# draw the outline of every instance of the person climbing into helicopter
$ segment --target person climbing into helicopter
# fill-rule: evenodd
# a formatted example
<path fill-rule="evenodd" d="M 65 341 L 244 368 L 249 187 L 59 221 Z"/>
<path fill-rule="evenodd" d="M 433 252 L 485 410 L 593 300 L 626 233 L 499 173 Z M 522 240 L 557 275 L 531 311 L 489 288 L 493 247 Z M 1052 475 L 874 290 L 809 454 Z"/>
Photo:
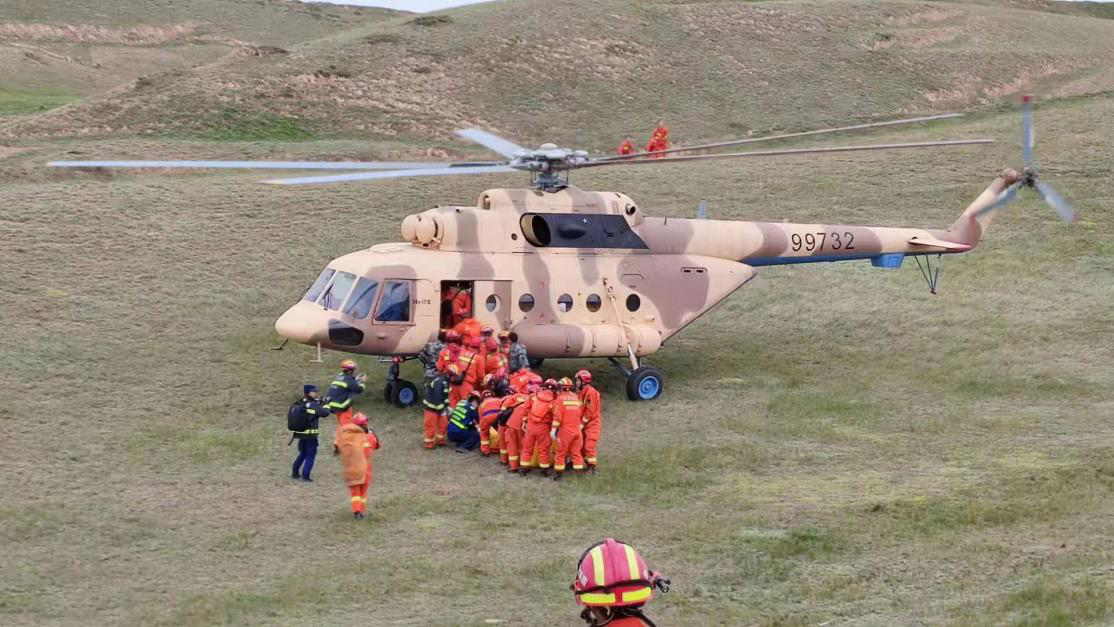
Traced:
<path fill-rule="evenodd" d="M 447 329 L 440 329 L 436 337 L 428 342 L 418 354 L 418 358 L 424 369 L 424 378 L 427 385 L 436 376 L 438 371 L 438 362 L 440 354 L 446 345 Z"/>
<path fill-rule="evenodd" d="M 423 393 L 423 445 L 425 449 L 432 449 L 436 446 L 443 446 L 445 442 L 448 418 L 450 387 L 447 375 L 439 371 L 435 371 L 436 376 L 426 384 Z"/>
<path fill-rule="evenodd" d="M 367 416 L 362 413 L 356 413 L 349 422 L 337 428 L 334 444 L 334 455 L 340 455 L 345 483 L 349 486 L 351 508 L 356 521 L 365 518 L 367 508 L 367 494 L 372 481 L 372 469 L 371 456 L 373 451 L 380 448 L 380 442 L 376 434 L 369 428 Z"/>
<path fill-rule="evenodd" d="M 646 152 L 653 152 L 666 150 L 669 146 L 669 129 L 665 125 L 664 120 L 659 120 L 656 127 L 651 136 L 651 138 L 646 147 Z M 653 155 L 653 158 L 661 158 L 665 155 Z"/>
<path fill-rule="evenodd" d="M 357 363 L 351 359 L 343 359 L 340 364 L 340 372 L 330 384 L 325 397 L 327 408 L 337 416 L 338 425 L 342 426 L 352 421 L 352 405 L 355 396 L 363 393 L 365 389 L 366 375 L 362 374 L 356 375 Z"/>
<path fill-rule="evenodd" d="M 583 455 L 589 474 L 596 474 L 597 468 L 598 444 L 602 430 L 601 419 L 602 418 L 600 393 L 592 385 L 593 378 L 591 372 L 586 369 L 579 369 L 574 376 L 576 390 L 583 407 L 582 417 L 583 449 Z"/>
<path fill-rule="evenodd" d="M 642 556 L 629 544 L 610 538 L 606 538 L 582 552 L 577 564 L 577 575 L 569 588 L 573 591 L 576 603 L 584 607 L 580 615 L 589 627 L 632 627 L 645 626 L 654 627 L 654 623 L 643 613 L 643 608 L 647 602 L 653 599 L 656 590 L 667 594 L 671 584 L 669 579 L 656 572 L 649 570 Z"/>
<path fill-rule="evenodd" d="M 621 156 L 624 155 L 634 154 L 636 150 L 632 140 L 628 135 L 623 140 L 618 147 L 617 154 Z"/>
<path fill-rule="evenodd" d="M 472 316 L 472 305 L 471 286 L 466 282 L 450 285 L 442 292 L 442 321 L 448 323 L 447 326 L 455 328 L 463 321 Z"/>

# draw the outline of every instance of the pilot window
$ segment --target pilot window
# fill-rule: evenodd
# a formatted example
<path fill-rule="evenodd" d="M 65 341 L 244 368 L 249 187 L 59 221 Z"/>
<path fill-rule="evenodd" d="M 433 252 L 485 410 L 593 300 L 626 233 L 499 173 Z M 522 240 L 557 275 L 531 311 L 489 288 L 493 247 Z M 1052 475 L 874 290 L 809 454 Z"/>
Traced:
<path fill-rule="evenodd" d="M 303 299 L 313 302 L 315 302 L 336 271 L 330 268 L 325 268 L 306 293 Z"/>
<path fill-rule="evenodd" d="M 407 322 L 411 320 L 410 295 L 410 280 L 389 280 L 384 283 L 383 292 L 377 310 L 375 320 L 381 322 Z"/>
<path fill-rule="evenodd" d="M 369 314 L 377 292 L 378 282 L 364 278 L 360 278 L 357 282 L 353 295 L 344 309 L 344 313 L 352 316 L 358 319 L 365 319 Z"/>
<path fill-rule="evenodd" d="M 345 272 L 337 272 L 331 284 L 325 289 L 320 298 L 319 303 L 327 309 L 334 310 L 338 310 L 350 291 L 355 280 L 355 275 Z"/>

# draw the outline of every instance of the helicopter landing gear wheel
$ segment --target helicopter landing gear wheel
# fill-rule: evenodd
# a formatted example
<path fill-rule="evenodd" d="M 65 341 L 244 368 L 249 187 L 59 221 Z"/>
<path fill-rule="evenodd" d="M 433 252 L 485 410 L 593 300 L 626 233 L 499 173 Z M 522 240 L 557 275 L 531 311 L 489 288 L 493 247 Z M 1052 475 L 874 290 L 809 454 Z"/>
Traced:
<path fill-rule="evenodd" d="M 390 404 L 393 403 L 392 398 L 395 392 L 397 385 L 397 380 L 390 380 L 385 384 L 384 389 L 384 401 Z"/>
<path fill-rule="evenodd" d="M 405 408 L 413 406 L 418 401 L 418 392 L 416 387 L 413 383 L 406 380 L 398 379 L 388 384 L 388 388 L 391 394 L 390 402 L 400 408 Z"/>
<path fill-rule="evenodd" d="M 630 373 L 627 380 L 626 389 L 628 398 L 633 401 L 643 401 L 656 399 L 661 393 L 664 387 L 664 375 L 659 369 L 649 366 L 642 366 Z"/>

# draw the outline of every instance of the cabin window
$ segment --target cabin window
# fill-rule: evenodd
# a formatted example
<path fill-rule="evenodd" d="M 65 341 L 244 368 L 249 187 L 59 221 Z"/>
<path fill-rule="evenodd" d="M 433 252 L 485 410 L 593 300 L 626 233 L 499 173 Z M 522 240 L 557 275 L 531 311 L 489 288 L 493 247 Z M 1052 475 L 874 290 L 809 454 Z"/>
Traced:
<path fill-rule="evenodd" d="M 339 309 L 352 287 L 355 281 L 355 275 L 345 272 L 337 272 L 332 282 L 323 292 L 320 298 L 319 302 L 325 309 L 335 310 Z"/>
<path fill-rule="evenodd" d="M 567 312 L 571 310 L 573 305 L 573 301 L 572 297 L 568 294 L 563 294 L 558 297 L 557 302 L 559 312 Z"/>
<path fill-rule="evenodd" d="M 633 312 L 637 311 L 640 307 L 640 297 L 636 294 L 630 294 L 626 300 L 626 306 L 629 311 Z"/>
<path fill-rule="evenodd" d="M 410 280 L 389 280 L 384 283 L 382 295 L 376 313 L 375 320 L 381 322 L 407 322 L 411 320 L 410 295 Z"/>
<path fill-rule="evenodd" d="M 304 299 L 312 302 L 316 301 L 335 272 L 336 271 L 330 268 L 325 268 L 306 293 Z"/>
<path fill-rule="evenodd" d="M 365 319 L 369 314 L 375 299 L 378 286 L 378 282 L 364 278 L 360 278 L 357 283 L 352 295 L 343 312 L 358 319 Z"/>
<path fill-rule="evenodd" d="M 534 306 L 534 299 L 532 295 L 528 294 L 523 294 L 519 300 L 519 309 L 523 312 L 528 312 L 532 310 Z"/>
<path fill-rule="evenodd" d="M 595 312 L 599 311 L 602 305 L 602 301 L 601 297 L 597 294 L 592 294 L 587 297 L 586 301 L 586 305 L 587 309 L 591 312 Z"/>
<path fill-rule="evenodd" d="M 488 312 L 495 312 L 499 305 L 499 300 L 496 295 L 492 294 L 487 297 L 485 301 L 485 307 Z"/>

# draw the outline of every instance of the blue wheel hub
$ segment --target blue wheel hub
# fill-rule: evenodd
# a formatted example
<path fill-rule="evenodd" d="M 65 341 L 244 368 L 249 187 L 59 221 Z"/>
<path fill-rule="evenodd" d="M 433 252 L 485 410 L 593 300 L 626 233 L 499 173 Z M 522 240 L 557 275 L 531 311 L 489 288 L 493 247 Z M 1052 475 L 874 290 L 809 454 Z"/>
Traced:
<path fill-rule="evenodd" d="M 661 382 L 656 376 L 648 376 L 641 381 L 638 386 L 638 392 L 640 397 L 644 400 L 650 400 L 657 396 L 661 388 Z"/>
<path fill-rule="evenodd" d="M 400 389 L 398 395 L 399 402 L 404 405 L 409 405 L 413 403 L 415 399 L 415 394 L 413 390 L 408 387 L 403 387 L 405 388 Z"/>

